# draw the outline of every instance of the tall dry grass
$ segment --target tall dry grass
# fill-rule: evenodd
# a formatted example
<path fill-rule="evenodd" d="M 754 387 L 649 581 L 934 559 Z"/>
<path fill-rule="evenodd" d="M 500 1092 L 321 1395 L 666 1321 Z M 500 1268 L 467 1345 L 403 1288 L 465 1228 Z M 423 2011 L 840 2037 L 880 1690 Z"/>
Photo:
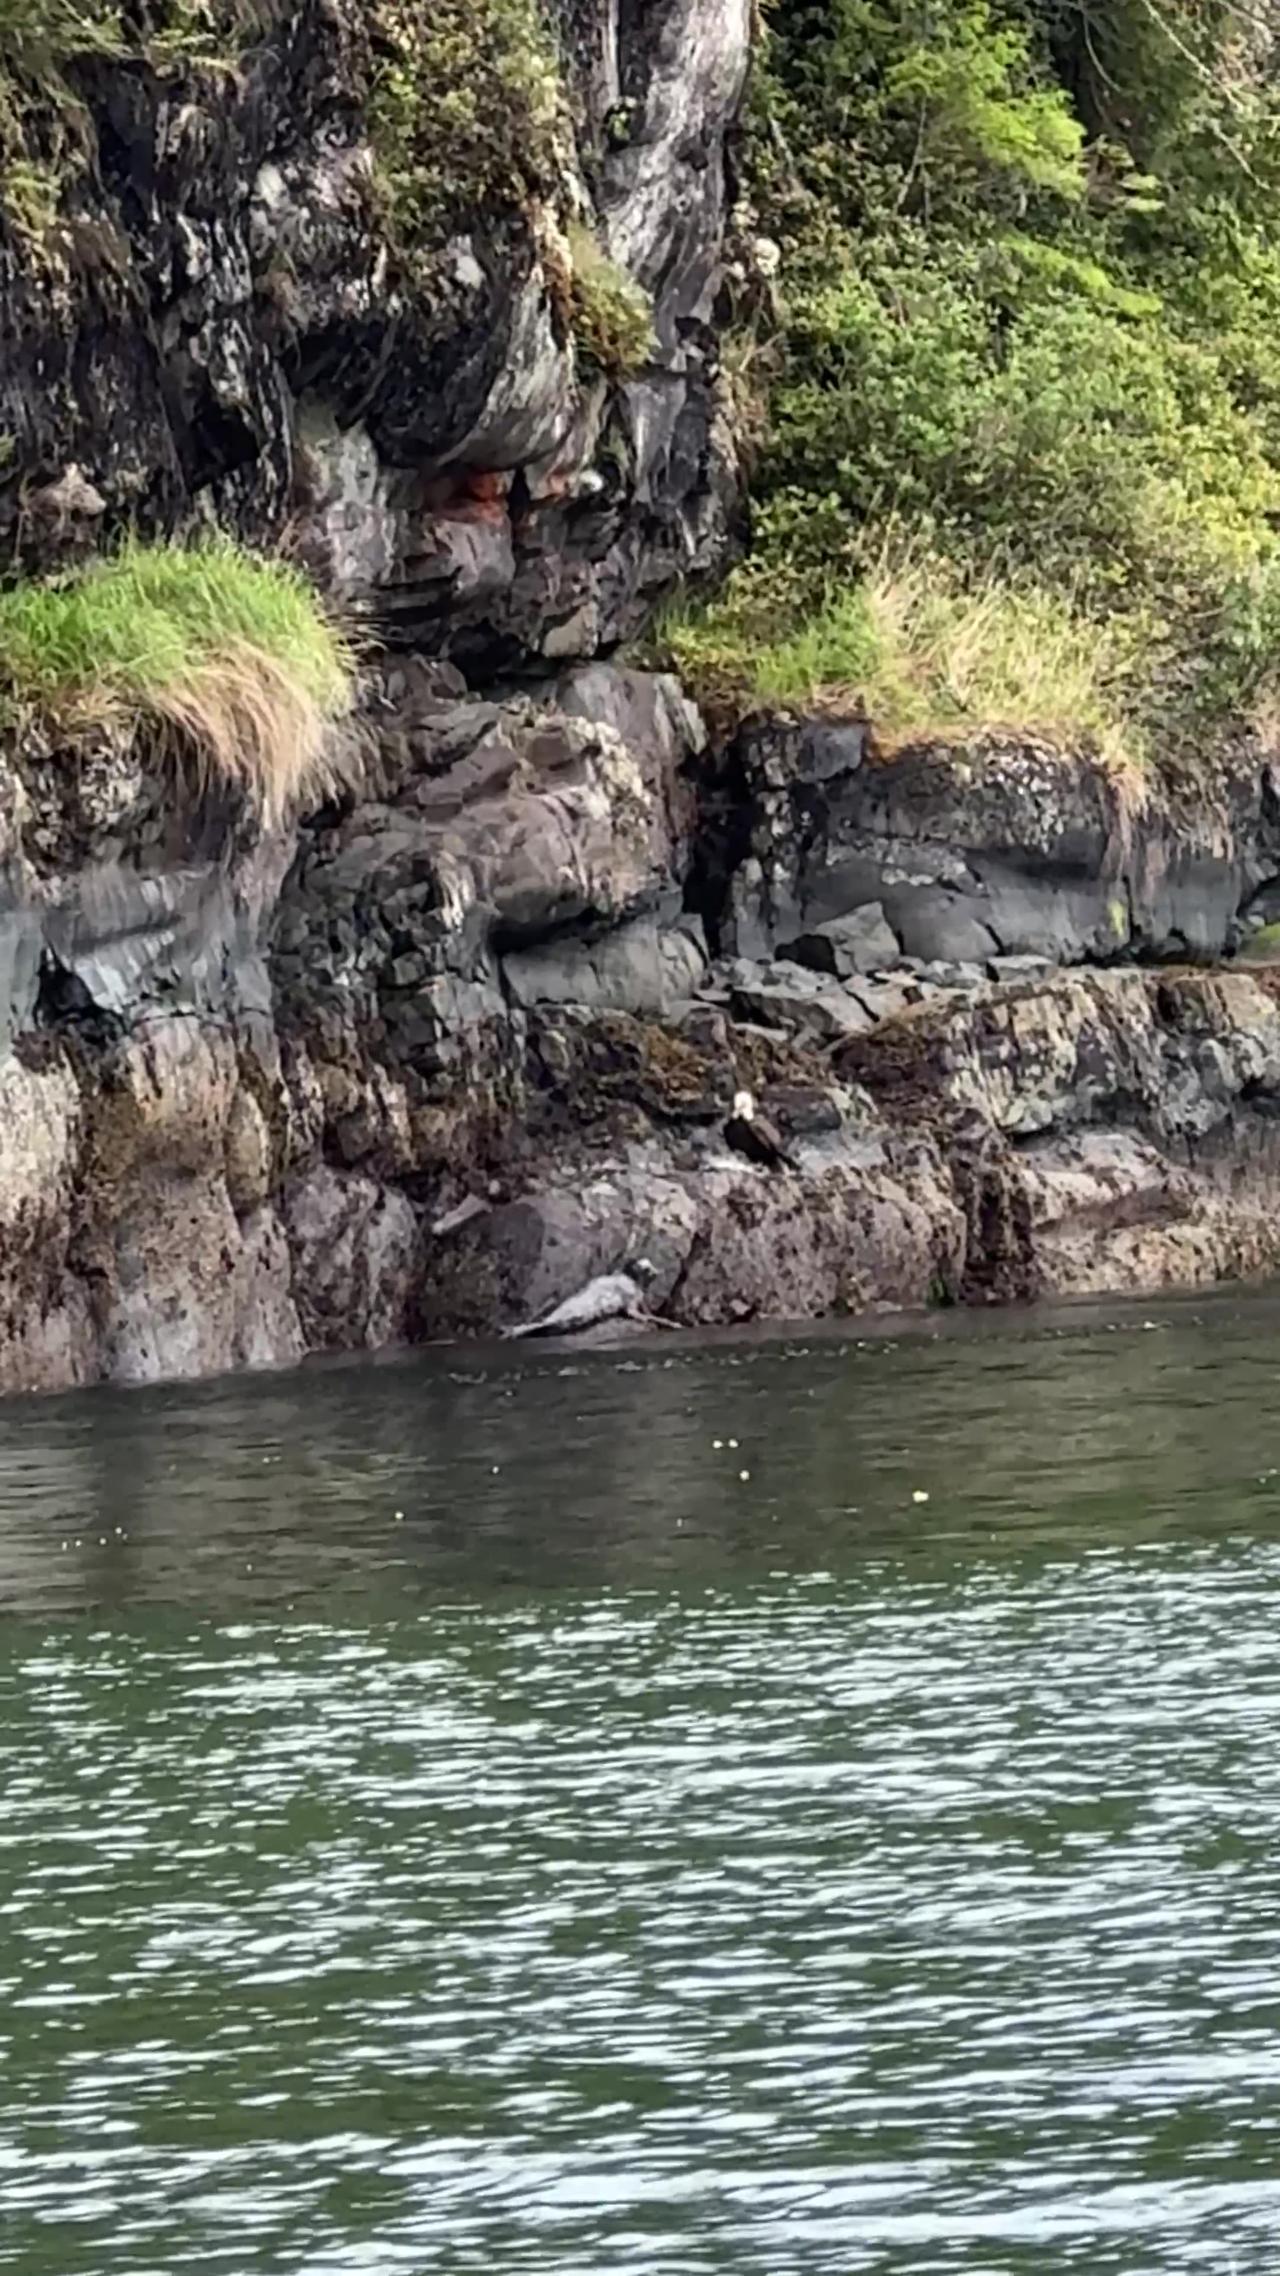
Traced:
<path fill-rule="evenodd" d="M 669 612 L 658 632 L 658 643 L 717 710 L 838 710 L 865 715 L 887 744 L 911 736 L 991 728 L 1038 733 L 1062 745 L 1087 746 L 1105 764 L 1123 772 L 1140 768 L 1146 754 L 1136 703 L 1141 657 L 1133 624 L 1086 614 L 1072 593 L 994 568 L 979 576 L 963 574 L 946 559 L 891 530 L 844 586 L 828 585 L 791 613 L 771 588 L 756 592 L 748 576 L 707 607 Z"/>

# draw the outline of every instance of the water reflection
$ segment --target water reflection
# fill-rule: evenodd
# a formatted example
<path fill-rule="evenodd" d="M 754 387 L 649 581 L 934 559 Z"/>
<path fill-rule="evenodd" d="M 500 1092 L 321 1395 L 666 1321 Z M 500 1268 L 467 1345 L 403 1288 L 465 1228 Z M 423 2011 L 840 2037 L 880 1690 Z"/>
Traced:
<path fill-rule="evenodd" d="M 358 1597 L 396 1609 L 407 1591 L 613 1585 L 703 1574 L 846 1566 L 871 1554 L 965 1557 L 1001 1546 L 1014 1555 L 1114 1526 L 1127 1538 L 1267 1523 L 1280 1460 L 1273 1343 L 1280 1305 L 1240 1299 L 1097 1319 L 1075 1314 L 961 1325 L 958 1332 L 671 1348 L 662 1343 L 607 1356 L 548 1351 L 519 1367 L 505 1354 L 331 1366 L 297 1374 L 0 1406 L 0 1602 L 14 1610 L 175 1602 L 201 1609 Z"/>

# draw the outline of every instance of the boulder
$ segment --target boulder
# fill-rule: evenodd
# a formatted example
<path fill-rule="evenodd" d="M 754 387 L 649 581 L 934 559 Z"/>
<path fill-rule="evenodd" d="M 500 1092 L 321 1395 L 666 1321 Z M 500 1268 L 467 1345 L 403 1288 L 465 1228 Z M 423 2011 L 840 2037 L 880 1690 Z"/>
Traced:
<path fill-rule="evenodd" d="M 779 956 L 818 972 L 843 979 L 888 968 L 897 962 L 901 953 L 898 938 L 885 921 L 882 905 L 872 901 L 842 917 L 829 919 L 778 950 Z"/>
<path fill-rule="evenodd" d="M 727 974 L 730 1005 L 735 1018 L 771 1028 L 790 1030 L 812 1039 L 833 1039 L 860 1034 L 871 1024 L 871 1016 L 861 1001 L 843 983 L 799 966 L 764 966 L 741 960 L 730 965 Z"/>
<path fill-rule="evenodd" d="M 592 1007 L 611 1007 L 635 1012 L 666 1013 L 689 1001 L 705 974 L 707 957 L 692 923 L 663 924 L 657 917 L 644 917 L 591 941 L 565 935 L 524 952 L 510 952 L 502 961 L 503 981 L 512 1002 L 523 1007 L 538 1003 L 575 1003 Z"/>

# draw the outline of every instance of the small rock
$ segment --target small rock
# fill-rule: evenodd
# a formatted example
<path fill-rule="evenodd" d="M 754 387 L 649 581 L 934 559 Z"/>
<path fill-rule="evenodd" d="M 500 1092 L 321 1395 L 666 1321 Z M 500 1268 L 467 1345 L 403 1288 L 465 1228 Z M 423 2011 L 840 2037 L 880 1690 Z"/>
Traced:
<path fill-rule="evenodd" d="M 829 1090 L 789 1084 L 768 1084 L 761 1094 L 759 1104 L 769 1119 L 783 1128 L 789 1137 L 810 1137 L 839 1132 L 843 1119 L 838 1103 Z"/>
<path fill-rule="evenodd" d="M 865 1033 L 869 1019 L 857 997 L 841 981 L 797 967 L 785 970 L 739 962 L 730 967 L 731 1002 L 735 1020 L 783 1027 L 821 1039 L 838 1039 Z"/>
<path fill-rule="evenodd" d="M 867 979 L 849 987 L 868 1022 L 875 1024 L 898 1014 L 923 1000 L 924 992 L 919 982 L 911 979 L 879 981 Z"/>
<path fill-rule="evenodd" d="M 943 988 L 977 989 L 986 985 L 986 975 L 981 964 L 966 961 L 929 960 L 913 959 L 913 967 L 920 979 Z"/>
<path fill-rule="evenodd" d="M 1029 955 L 1002 955 L 988 959 L 986 968 L 988 977 L 995 982 L 1031 981 L 1043 979 L 1056 968 L 1051 960 L 1043 956 Z"/>

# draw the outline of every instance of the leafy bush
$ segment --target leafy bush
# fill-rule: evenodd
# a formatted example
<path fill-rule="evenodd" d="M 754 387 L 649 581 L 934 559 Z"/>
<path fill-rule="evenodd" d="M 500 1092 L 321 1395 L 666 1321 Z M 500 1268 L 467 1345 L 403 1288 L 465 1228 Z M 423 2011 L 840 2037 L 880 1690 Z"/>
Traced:
<path fill-rule="evenodd" d="M 488 205 L 522 204 L 555 182 L 564 99 L 556 50 L 537 0 L 372 0 L 369 22 L 376 55 L 369 100 L 369 124 L 388 205 L 406 247 L 437 240 L 455 224 Z"/>
<path fill-rule="evenodd" d="M 90 726 L 121 719 L 149 722 L 178 739 L 184 754 L 207 779 L 239 784 L 253 795 L 265 816 L 275 818 L 326 782 L 331 723 L 350 702 L 351 667 L 347 649 L 299 572 L 219 540 L 192 548 L 134 545 L 47 584 L 23 583 L 0 592 L 0 712 L 72 736 Z"/>
<path fill-rule="evenodd" d="M 575 224 L 568 231 L 571 272 L 569 291 L 570 321 L 579 349 L 589 362 L 613 376 L 625 377 L 641 369 L 655 351 L 652 304 L 641 286 L 605 254 L 588 229 Z"/>
<path fill-rule="evenodd" d="M 757 623 L 808 656 L 812 612 L 849 631 L 849 578 L 873 577 L 885 521 L 913 524 L 967 593 L 1055 588 L 1088 625 L 1121 629 L 1125 650 L 1143 653 L 1141 704 L 1162 740 L 1201 736 L 1205 719 L 1257 705 L 1269 680 L 1280 568 L 1280 372 L 1273 353 L 1280 311 L 1280 100 L 1259 10 L 1220 0 L 975 0 L 763 0 L 768 35 L 748 123 L 747 176 L 758 221 L 783 247 L 781 369 L 756 478 L 754 556 L 699 624 L 698 643 L 739 687 L 763 690 Z"/>

